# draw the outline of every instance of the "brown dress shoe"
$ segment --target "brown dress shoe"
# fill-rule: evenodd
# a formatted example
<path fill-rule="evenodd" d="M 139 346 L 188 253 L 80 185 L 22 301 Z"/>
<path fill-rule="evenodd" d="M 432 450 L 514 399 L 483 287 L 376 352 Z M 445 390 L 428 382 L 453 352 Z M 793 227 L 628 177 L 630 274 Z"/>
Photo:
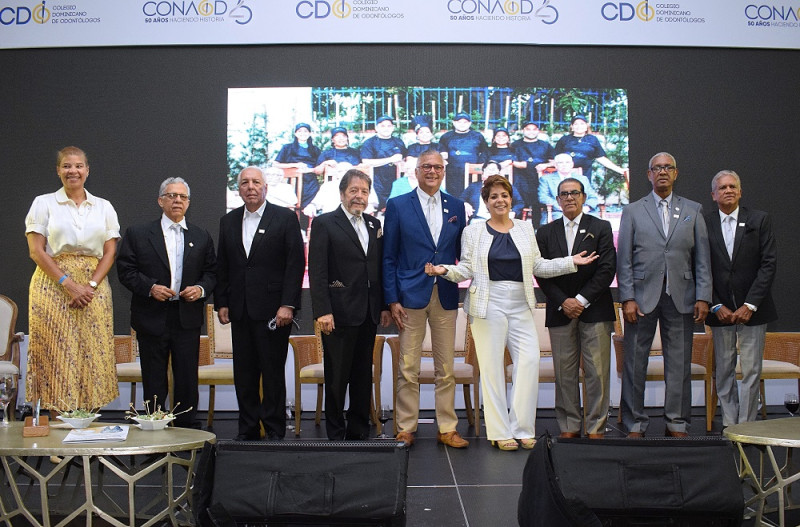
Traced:
<path fill-rule="evenodd" d="M 688 433 L 687 432 L 666 430 L 665 435 L 667 437 L 679 438 L 683 438 L 688 437 Z"/>
<path fill-rule="evenodd" d="M 580 437 L 579 433 L 573 432 L 561 432 L 559 436 L 559 438 L 578 438 Z"/>
<path fill-rule="evenodd" d="M 593 434 L 588 434 L 589 439 L 603 439 L 604 437 L 604 433 L 597 433 Z"/>
<path fill-rule="evenodd" d="M 405 443 L 406 447 L 411 447 L 415 440 L 414 434 L 411 432 L 399 432 L 396 437 L 396 441 Z"/>
<path fill-rule="evenodd" d="M 467 441 L 460 436 L 458 432 L 454 430 L 454 431 L 444 433 L 438 432 L 437 435 L 437 441 L 442 444 L 449 446 L 453 448 L 467 448 L 469 445 L 468 441 Z"/>
<path fill-rule="evenodd" d="M 644 433 L 640 432 L 630 432 L 627 434 L 627 438 L 632 439 L 639 439 L 644 437 Z"/>

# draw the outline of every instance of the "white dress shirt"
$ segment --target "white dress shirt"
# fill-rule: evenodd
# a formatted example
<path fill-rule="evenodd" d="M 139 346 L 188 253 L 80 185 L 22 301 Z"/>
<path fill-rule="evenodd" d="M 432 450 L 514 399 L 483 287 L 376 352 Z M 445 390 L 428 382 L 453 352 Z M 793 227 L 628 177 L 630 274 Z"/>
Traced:
<path fill-rule="evenodd" d="M 432 235 L 435 244 L 438 245 L 438 241 L 441 231 L 443 214 L 442 209 L 441 191 L 437 190 L 437 192 L 432 196 L 428 194 L 418 187 L 416 191 L 419 197 L 421 206 Z M 430 202 L 433 198 L 433 203 Z"/>
<path fill-rule="evenodd" d="M 244 248 L 247 255 L 249 257 L 251 246 L 259 224 L 263 216 L 266 205 L 266 201 L 255 211 L 250 213 L 245 206 L 242 227 L 242 239 Z"/>

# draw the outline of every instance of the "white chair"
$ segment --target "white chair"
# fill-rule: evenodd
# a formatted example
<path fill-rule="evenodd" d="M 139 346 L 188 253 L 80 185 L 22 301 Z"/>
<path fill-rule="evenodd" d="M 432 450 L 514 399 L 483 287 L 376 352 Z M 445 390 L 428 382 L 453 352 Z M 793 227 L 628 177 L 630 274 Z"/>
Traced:
<path fill-rule="evenodd" d="M 20 375 L 20 356 L 19 343 L 24 339 L 24 334 L 20 332 L 16 334 L 14 331 L 18 314 L 17 306 L 13 301 L 4 295 L 0 295 L 0 343 L 2 353 L 0 356 L 0 374 L 7 375 L 13 375 L 16 379 L 18 384 Z M 14 419 L 14 410 L 17 404 L 17 398 L 15 393 L 14 399 L 8 402 L 8 407 L 10 410 L 8 413 L 10 419 Z"/>
<path fill-rule="evenodd" d="M 217 363 L 215 359 L 232 359 L 233 354 L 232 349 L 231 324 L 221 324 L 214 312 L 213 304 L 207 304 L 206 308 L 207 338 L 201 336 L 198 376 L 198 385 L 209 385 L 209 393 L 207 426 L 213 426 L 215 402 L 215 389 L 217 385 L 234 385 L 233 370 L 233 363 L 229 360 Z"/>

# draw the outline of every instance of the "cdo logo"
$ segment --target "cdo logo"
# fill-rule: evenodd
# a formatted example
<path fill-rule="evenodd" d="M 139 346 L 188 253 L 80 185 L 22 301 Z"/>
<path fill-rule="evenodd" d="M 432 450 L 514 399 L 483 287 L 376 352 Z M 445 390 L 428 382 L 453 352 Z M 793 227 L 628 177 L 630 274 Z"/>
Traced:
<path fill-rule="evenodd" d="M 614 21 L 618 20 L 622 22 L 626 22 L 637 18 L 645 22 L 651 21 L 655 16 L 655 9 L 650 5 L 648 0 L 644 0 L 635 6 L 627 2 L 606 2 L 601 8 L 601 16 L 608 21 Z"/>
<path fill-rule="evenodd" d="M 33 9 L 24 6 L 12 7 L 3 7 L 0 11 L 0 24 L 7 26 L 10 25 L 25 25 L 29 23 L 44 24 L 50 20 L 51 15 L 50 10 L 46 8 L 46 2 L 42 0 L 41 4 L 37 4 Z"/>
<path fill-rule="evenodd" d="M 346 0 L 335 0 L 331 1 L 325 0 L 301 0 L 296 7 L 296 13 L 299 18 L 304 19 L 314 18 L 319 19 L 326 18 L 331 15 L 341 19 L 349 17 L 352 12 L 352 7 Z"/>

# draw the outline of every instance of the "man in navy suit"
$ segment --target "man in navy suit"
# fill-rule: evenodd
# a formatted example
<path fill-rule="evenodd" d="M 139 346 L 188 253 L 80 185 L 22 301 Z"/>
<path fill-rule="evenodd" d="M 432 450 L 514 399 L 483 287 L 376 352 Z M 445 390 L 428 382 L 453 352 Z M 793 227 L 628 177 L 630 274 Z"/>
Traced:
<path fill-rule="evenodd" d="M 548 279 L 537 278 L 538 284 L 547 297 L 546 320 L 552 346 L 556 383 L 555 410 L 562 437 L 580 437 L 582 419 L 579 383 L 579 373 L 582 357 L 586 398 L 584 402 L 586 420 L 584 426 L 586 434 L 593 439 L 603 438 L 608 412 L 610 380 L 610 354 L 611 332 L 615 314 L 610 287 L 616 272 L 616 255 L 610 223 L 582 212 L 586 195 L 583 183 L 574 178 L 567 178 L 558 185 L 557 198 L 564 216 L 540 228 L 535 235 L 543 258 L 551 259 L 582 253 L 597 253 L 598 259 L 589 265 L 579 266 L 577 273 Z"/>
<path fill-rule="evenodd" d="M 713 277 L 713 295 L 711 311 L 706 322 L 712 328 L 715 357 L 715 380 L 722 410 L 723 427 L 755 420 L 758 408 L 759 387 L 767 323 L 777 319 L 777 312 L 771 294 L 771 288 L 776 272 L 777 249 L 770 216 L 765 212 L 746 208 L 739 205 L 742 193 L 740 178 L 734 171 L 724 170 L 717 173 L 712 180 L 712 197 L 719 209 L 708 212 L 705 217 L 708 229 Z M 739 395 L 736 378 L 737 347 L 742 370 L 741 399 Z"/>
<path fill-rule="evenodd" d="M 221 324 L 232 323 L 234 381 L 239 409 L 238 440 L 260 440 L 259 422 L 263 425 L 268 439 L 277 440 L 285 437 L 286 425 L 285 396 L 285 365 L 288 349 L 288 341 L 294 314 L 300 307 L 301 291 L 305 265 L 304 247 L 296 214 L 289 209 L 266 202 L 267 188 L 262 171 L 257 167 L 246 167 L 238 176 L 239 193 L 245 204 L 223 216 L 220 222 L 218 252 L 218 282 L 215 292 L 215 304 Z"/>
<path fill-rule="evenodd" d="M 167 178 L 160 186 L 158 203 L 163 212 L 160 219 L 130 227 L 121 242 L 117 260 L 117 271 L 121 283 L 133 293 L 131 301 L 131 326 L 137 333 L 142 371 L 144 400 L 149 401 L 151 410 L 158 406 L 167 409 L 168 380 L 167 367 L 171 357 L 175 401 L 169 401 L 169 410 L 173 409 L 179 402 L 178 412 L 190 410 L 177 416 L 175 425 L 185 427 L 200 427 L 195 421 L 198 399 L 198 360 L 200 333 L 204 318 L 204 302 L 213 291 L 216 283 L 216 263 L 213 240 L 206 230 L 186 221 L 185 214 L 189 206 L 190 192 L 188 184 L 181 178 Z"/>
<path fill-rule="evenodd" d="M 330 440 L 354 440 L 367 439 L 369 434 L 369 415 L 372 381 L 372 354 L 378 322 L 387 327 L 390 322 L 389 313 L 384 304 L 381 272 L 383 239 L 380 222 L 375 217 L 362 213 L 368 205 L 371 183 L 369 176 L 359 170 L 351 169 L 346 172 L 339 183 L 341 206 L 335 210 L 315 218 L 309 246 L 309 278 L 313 314 L 322 332 L 324 358 L 326 431 Z M 346 424 L 343 411 L 349 384 L 349 398 Z"/>
<path fill-rule="evenodd" d="M 645 434 L 650 419 L 644 409 L 644 393 L 649 355 L 657 324 L 660 324 L 666 386 L 664 408 L 667 436 L 687 437 L 691 418 L 691 360 L 694 324 L 703 323 L 708 312 L 712 287 L 708 237 L 702 207 L 697 203 L 672 193 L 678 174 L 675 157 L 663 151 L 649 161 L 648 176 L 653 191 L 624 208 L 619 232 L 617 270 L 619 298 L 623 305 L 625 350 L 621 405 L 622 418 L 630 438 L 639 438 Z"/>
<path fill-rule="evenodd" d="M 397 439 L 411 446 L 417 428 L 420 396 L 418 379 L 420 367 L 422 342 L 429 322 L 436 375 L 435 402 L 439 442 L 455 448 L 465 448 L 469 444 L 456 432 L 454 360 L 455 329 L 459 297 L 457 284 L 429 276 L 424 272 L 425 264 L 454 264 L 461 253 L 461 234 L 466 224 L 464 202 L 440 191 L 445 169 L 442 155 L 430 149 L 420 155 L 415 169 L 418 182 L 418 188 L 388 201 L 384 223 L 384 254 L 383 261 L 384 299 L 391 309 L 391 315 L 400 332 L 400 374 L 398 378 L 395 416 L 398 432 Z"/>

